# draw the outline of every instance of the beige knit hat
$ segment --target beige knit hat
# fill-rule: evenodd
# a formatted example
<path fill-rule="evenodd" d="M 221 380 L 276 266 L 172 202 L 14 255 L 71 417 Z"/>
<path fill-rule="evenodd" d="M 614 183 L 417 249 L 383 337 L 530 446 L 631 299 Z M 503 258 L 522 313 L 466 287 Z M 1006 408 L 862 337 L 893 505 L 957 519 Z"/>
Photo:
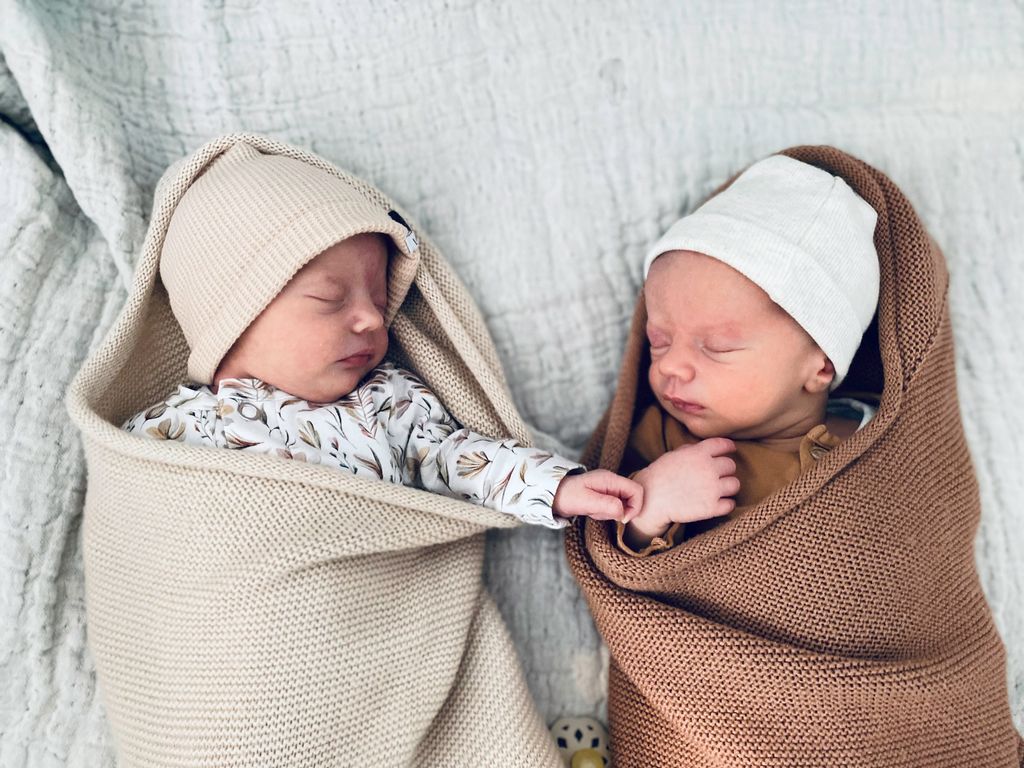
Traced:
<path fill-rule="evenodd" d="M 697 251 L 730 265 L 764 290 L 770 298 L 799 323 L 831 360 L 837 372 L 829 388 L 834 390 L 844 378 L 877 306 L 880 278 L 878 256 L 873 241 L 878 212 L 850 188 L 844 180 L 824 170 L 784 155 L 772 155 L 751 165 L 727 187 L 690 214 L 677 221 L 648 252 L 644 265 L 644 277 L 657 256 L 673 250 Z"/>
<path fill-rule="evenodd" d="M 167 291 L 172 310 L 189 344 L 188 375 L 194 382 L 211 384 L 217 367 L 237 339 L 304 265 L 333 244 L 358 234 L 376 232 L 390 236 L 395 245 L 389 263 L 388 305 L 385 320 L 390 324 L 415 275 L 418 262 L 418 239 L 399 214 L 369 199 L 347 181 L 301 160 L 276 154 L 264 154 L 250 144 L 239 141 L 213 160 L 187 189 L 172 214 L 160 258 L 160 277 Z"/>

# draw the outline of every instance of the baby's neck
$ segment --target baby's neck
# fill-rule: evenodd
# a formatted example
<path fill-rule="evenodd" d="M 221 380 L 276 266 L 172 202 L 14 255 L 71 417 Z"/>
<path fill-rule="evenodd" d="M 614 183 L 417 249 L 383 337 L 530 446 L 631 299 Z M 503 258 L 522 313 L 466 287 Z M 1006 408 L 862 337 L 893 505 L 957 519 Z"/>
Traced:
<path fill-rule="evenodd" d="M 230 354 L 221 362 L 215 372 L 211 388 L 214 393 L 218 393 L 222 379 L 259 379 L 259 377 L 252 376 L 247 370 L 233 363 Z"/>
<path fill-rule="evenodd" d="M 791 434 L 787 432 L 761 438 L 755 441 L 771 449 L 783 452 L 798 452 L 801 444 L 808 431 L 814 426 L 823 423 L 823 420 L 818 420 L 797 434 Z"/>

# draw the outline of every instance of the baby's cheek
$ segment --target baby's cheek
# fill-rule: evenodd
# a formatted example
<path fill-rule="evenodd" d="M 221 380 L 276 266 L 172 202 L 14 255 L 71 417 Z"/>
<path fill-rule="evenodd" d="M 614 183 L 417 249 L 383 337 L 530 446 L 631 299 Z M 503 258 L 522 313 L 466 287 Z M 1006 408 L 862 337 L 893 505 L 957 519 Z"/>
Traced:
<path fill-rule="evenodd" d="M 656 363 L 652 363 L 648 368 L 647 372 L 648 382 L 652 390 L 657 394 L 660 390 L 660 375 L 658 372 Z"/>
<path fill-rule="evenodd" d="M 289 353 L 293 368 L 296 372 L 308 376 L 312 369 L 318 369 L 328 358 L 335 359 L 334 349 L 338 344 L 331 342 L 331 337 L 320 324 L 312 323 L 296 330 L 290 341 Z"/>
<path fill-rule="evenodd" d="M 768 409 L 767 404 L 772 398 L 772 389 L 770 383 L 764 376 L 756 375 L 749 375 L 735 377 L 722 387 L 718 395 L 734 419 L 738 422 L 748 423 L 761 420 Z"/>

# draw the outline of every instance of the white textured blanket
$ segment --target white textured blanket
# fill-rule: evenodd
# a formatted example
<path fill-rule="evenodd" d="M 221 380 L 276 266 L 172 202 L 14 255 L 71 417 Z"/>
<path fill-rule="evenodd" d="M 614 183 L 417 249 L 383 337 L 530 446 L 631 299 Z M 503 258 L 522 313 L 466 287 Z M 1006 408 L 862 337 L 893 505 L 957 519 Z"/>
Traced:
<path fill-rule="evenodd" d="M 85 477 L 80 443 L 62 408 L 64 389 L 123 304 L 158 176 L 167 165 L 215 135 L 239 129 L 267 133 L 307 147 L 380 186 L 412 211 L 459 272 L 479 304 L 498 346 L 514 396 L 542 443 L 571 453 L 581 447 L 609 398 L 639 281 L 642 253 L 664 227 L 737 169 L 770 152 L 799 143 L 835 144 L 886 172 L 908 195 L 949 259 L 962 411 L 982 490 L 983 518 L 977 540 L 979 569 L 1009 656 L 1008 696 L 1024 731 L 1024 471 L 1024 354 L 1018 340 L 1024 314 L 1024 11 L 1012 0 L 936 6 L 878 0 L 855 4 L 699 0 L 684 4 L 633 2 L 488 3 L 482 0 L 397 2 L 78 2 L 0 0 L 0 534 L 0 766 L 111 766 L 109 737 L 85 639 L 79 534 Z M 546 717 L 603 710 L 605 654 L 563 560 L 560 536 L 545 529 L 492 534 L 488 580 L 515 638 L 532 692 Z"/>

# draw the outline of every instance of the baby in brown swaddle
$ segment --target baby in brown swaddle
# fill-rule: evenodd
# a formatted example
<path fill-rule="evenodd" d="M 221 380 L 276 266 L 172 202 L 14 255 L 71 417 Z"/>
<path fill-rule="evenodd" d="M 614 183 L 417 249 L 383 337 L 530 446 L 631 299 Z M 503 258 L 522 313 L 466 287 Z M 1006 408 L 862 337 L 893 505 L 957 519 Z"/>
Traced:
<path fill-rule="evenodd" d="M 715 525 L 736 509 L 753 505 L 793 479 L 873 417 L 876 407 L 859 399 L 828 397 L 843 379 L 875 311 L 879 289 L 879 267 L 873 239 L 877 213 L 841 179 L 821 169 L 783 155 L 774 155 L 750 166 L 730 186 L 671 227 L 645 258 L 645 296 L 650 357 L 649 382 L 656 401 L 637 417 L 621 468 L 645 486 L 644 506 L 639 516 L 619 529 L 619 546 L 638 555 L 662 550 Z M 717 469 L 721 497 L 699 515 L 680 507 L 693 482 L 686 468 L 711 461 Z M 734 447 L 734 459 L 723 455 Z"/>
<path fill-rule="evenodd" d="M 609 653 L 608 715 L 614 764 L 620 767 L 781 765 L 910 766 L 1019 765 L 1024 751 L 1007 706 L 1005 654 L 975 569 L 973 539 L 980 513 L 978 489 L 959 417 L 945 259 L 907 199 L 883 173 L 833 147 L 796 147 L 754 164 L 669 230 L 648 255 L 645 288 L 636 308 L 615 397 L 587 450 L 587 464 L 628 471 L 645 487 L 643 510 L 629 525 L 614 527 L 581 520 L 567 536 L 567 557 Z M 719 508 L 732 506 L 723 497 L 735 490 L 735 511 L 679 525 L 679 469 L 700 440 L 733 438 L 737 483 L 727 483 L 730 459 L 719 455 Z M 877 414 L 868 402 L 881 393 Z"/>

